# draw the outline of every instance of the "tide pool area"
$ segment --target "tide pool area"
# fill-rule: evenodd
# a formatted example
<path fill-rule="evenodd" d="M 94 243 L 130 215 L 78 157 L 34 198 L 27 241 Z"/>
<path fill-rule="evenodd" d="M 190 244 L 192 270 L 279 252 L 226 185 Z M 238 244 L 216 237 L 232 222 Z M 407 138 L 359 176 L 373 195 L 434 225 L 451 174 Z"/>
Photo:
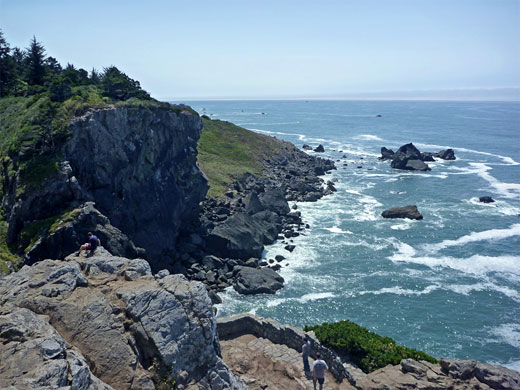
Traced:
<path fill-rule="evenodd" d="M 520 104 L 495 102 L 313 101 L 198 101 L 188 103 L 197 111 L 214 119 L 226 120 L 251 130 L 289 141 L 301 148 L 304 143 L 312 146 L 323 145 L 326 152 L 318 155 L 334 160 L 338 169 L 325 176 L 325 180 L 337 179 L 337 192 L 316 202 L 295 204 L 310 228 L 293 240 L 297 248 L 290 254 L 280 242 L 267 247 L 264 256 L 267 260 L 279 254 L 285 256 L 280 273 L 286 280 L 285 287 L 274 295 L 241 296 L 231 289 L 222 294 L 223 303 L 217 306 L 220 317 L 241 312 L 250 312 L 298 326 L 348 319 L 407 346 L 423 350 L 435 356 L 497 363 L 520 371 Z M 453 161 L 440 160 L 430 163 L 431 172 L 411 172 L 392 169 L 389 161 L 378 160 L 382 145 L 393 150 L 410 141 L 423 152 L 434 152 L 453 147 L 457 159 Z M 389 220 L 381 218 L 381 212 L 389 208 L 416 204 L 424 220 Z M 491 196 L 495 203 L 481 203 L 479 196 Z"/>

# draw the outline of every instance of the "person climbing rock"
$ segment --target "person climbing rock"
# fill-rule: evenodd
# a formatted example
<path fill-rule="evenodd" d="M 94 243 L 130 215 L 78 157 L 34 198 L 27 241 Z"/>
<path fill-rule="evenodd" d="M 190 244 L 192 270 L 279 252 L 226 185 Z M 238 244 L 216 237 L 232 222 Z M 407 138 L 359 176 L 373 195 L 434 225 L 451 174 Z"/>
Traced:
<path fill-rule="evenodd" d="M 74 255 L 79 256 L 82 250 L 89 250 L 91 255 L 92 254 L 94 253 L 98 246 L 101 246 L 101 243 L 98 237 L 93 234 L 92 232 L 88 232 L 88 242 L 80 246 L 79 250 Z"/>

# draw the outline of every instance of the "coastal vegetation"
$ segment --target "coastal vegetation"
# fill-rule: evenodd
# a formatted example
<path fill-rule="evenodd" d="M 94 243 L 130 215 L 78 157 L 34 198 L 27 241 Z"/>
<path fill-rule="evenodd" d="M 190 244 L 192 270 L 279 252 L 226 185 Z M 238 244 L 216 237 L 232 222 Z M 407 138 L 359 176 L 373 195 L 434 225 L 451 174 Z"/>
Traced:
<path fill-rule="evenodd" d="M 220 120 L 213 120 L 203 114 L 203 130 L 198 143 L 198 163 L 208 179 L 209 185 L 208 197 L 217 197 L 223 195 L 230 184 L 246 173 L 250 173 L 256 176 L 263 177 L 265 163 L 281 155 L 286 151 L 285 144 L 273 138 L 247 130 L 229 122 Z"/>
<path fill-rule="evenodd" d="M 334 323 L 324 323 L 320 325 L 307 326 L 303 329 L 306 331 L 314 331 L 320 342 L 334 349 L 340 353 L 344 353 L 350 356 L 353 361 L 366 373 L 368 373 L 391 364 L 395 365 L 399 364 L 402 359 L 424 360 L 433 363 L 437 363 L 437 360 L 424 352 L 396 344 L 392 338 L 381 336 L 353 322 L 344 320 Z"/>

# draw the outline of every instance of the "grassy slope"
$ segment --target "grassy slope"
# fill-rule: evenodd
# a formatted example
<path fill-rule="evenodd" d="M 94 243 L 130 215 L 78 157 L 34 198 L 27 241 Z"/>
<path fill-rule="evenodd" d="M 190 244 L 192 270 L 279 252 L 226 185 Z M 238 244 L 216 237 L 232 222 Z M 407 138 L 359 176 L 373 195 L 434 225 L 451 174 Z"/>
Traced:
<path fill-rule="evenodd" d="M 208 197 L 217 197 L 223 195 L 231 183 L 247 172 L 259 176 L 263 175 L 263 161 L 282 154 L 287 150 L 288 144 L 279 140 L 244 129 L 229 122 L 217 120 L 213 120 L 203 117 L 203 131 L 198 144 L 198 160 L 200 167 L 208 178 L 210 188 L 208 192 Z"/>

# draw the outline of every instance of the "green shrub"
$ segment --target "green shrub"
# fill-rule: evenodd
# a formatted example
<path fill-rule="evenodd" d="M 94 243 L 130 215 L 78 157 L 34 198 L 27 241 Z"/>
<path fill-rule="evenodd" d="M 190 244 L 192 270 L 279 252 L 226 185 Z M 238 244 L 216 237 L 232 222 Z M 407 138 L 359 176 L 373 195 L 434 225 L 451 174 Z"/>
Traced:
<path fill-rule="evenodd" d="M 420 351 L 396 344 L 392 338 L 388 337 L 384 337 L 372 332 L 365 328 L 350 321 L 340 321 L 332 324 L 324 323 L 322 325 L 306 326 L 305 331 L 314 331 L 320 342 L 342 353 L 348 354 L 351 358 L 364 372 L 368 373 L 380 368 L 384 367 L 389 364 L 395 365 L 399 364 L 402 359 L 424 360 L 433 363 L 437 363 L 436 359 L 425 353 Z"/>

